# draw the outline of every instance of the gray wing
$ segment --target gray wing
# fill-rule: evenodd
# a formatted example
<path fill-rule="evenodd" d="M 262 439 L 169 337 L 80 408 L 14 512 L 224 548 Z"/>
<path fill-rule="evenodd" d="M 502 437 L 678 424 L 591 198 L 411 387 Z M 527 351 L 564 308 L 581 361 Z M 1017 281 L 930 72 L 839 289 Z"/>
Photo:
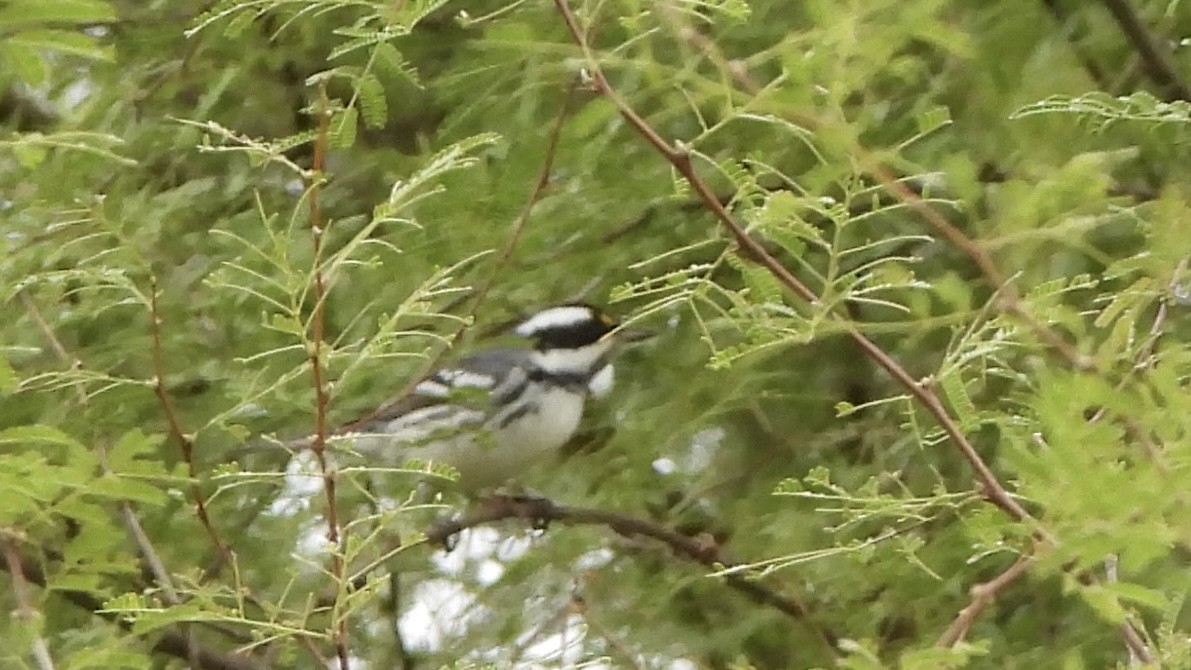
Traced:
<path fill-rule="evenodd" d="M 382 407 L 368 415 L 344 426 L 336 432 L 370 432 L 382 430 L 401 417 L 416 411 L 446 404 L 475 404 L 473 393 L 480 392 L 497 404 L 502 404 L 518 394 L 528 382 L 531 363 L 531 351 L 518 349 L 490 349 L 473 354 L 438 370 L 417 384 L 412 392 L 405 398 Z"/>

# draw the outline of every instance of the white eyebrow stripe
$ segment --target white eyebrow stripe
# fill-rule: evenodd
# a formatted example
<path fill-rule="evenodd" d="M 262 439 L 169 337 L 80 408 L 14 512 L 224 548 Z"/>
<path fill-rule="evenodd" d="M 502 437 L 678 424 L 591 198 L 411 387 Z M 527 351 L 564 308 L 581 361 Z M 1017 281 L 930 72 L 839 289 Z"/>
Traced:
<path fill-rule="evenodd" d="M 538 313 L 523 322 L 515 329 L 515 333 L 522 336 L 531 336 L 544 330 L 569 326 L 592 320 L 595 316 L 589 307 L 573 305 L 549 308 Z"/>

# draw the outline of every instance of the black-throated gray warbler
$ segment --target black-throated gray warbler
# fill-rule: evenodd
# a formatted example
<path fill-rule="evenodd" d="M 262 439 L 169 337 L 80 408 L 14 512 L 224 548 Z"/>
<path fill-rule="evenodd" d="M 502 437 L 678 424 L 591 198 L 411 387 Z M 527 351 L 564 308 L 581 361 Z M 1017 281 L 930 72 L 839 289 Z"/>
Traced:
<path fill-rule="evenodd" d="M 553 456 L 576 433 L 588 396 L 608 393 L 615 379 L 611 358 L 618 342 L 643 339 L 645 332 L 619 330 L 617 321 L 592 305 L 574 303 L 545 308 L 520 323 L 512 332 L 533 342 L 533 349 L 496 348 L 477 352 L 437 371 L 417 384 L 410 396 L 346 427 L 330 439 L 334 442 L 346 442 L 351 449 L 401 464 L 412 458 L 448 464 L 459 472 L 459 487 L 468 492 L 499 486 L 517 479 L 530 468 Z"/>

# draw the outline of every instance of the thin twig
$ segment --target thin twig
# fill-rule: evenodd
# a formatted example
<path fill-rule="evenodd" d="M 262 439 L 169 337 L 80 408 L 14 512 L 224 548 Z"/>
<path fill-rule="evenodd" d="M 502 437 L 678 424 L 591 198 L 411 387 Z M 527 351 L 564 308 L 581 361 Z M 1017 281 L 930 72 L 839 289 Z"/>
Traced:
<path fill-rule="evenodd" d="M 541 526 L 554 522 L 572 526 L 589 525 L 603 526 L 626 538 L 646 537 L 665 544 L 678 556 L 717 570 L 748 565 L 729 556 L 719 544 L 705 536 L 692 537 L 645 519 L 607 510 L 564 505 L 545 498 L 523 498 L 504 496 L 492 496 L 484 499 L 479 508 L 457 518 L 440 521 L 428 530 L 426 539 L 430 543 L 449 547 L 453 537 L 463 530 L 508 519 L 524 519 Z M 810 610 L 795 598 L 781 593 L 743 573 L 729 573 L 721 576 L 727 585 L 756 601 L 774 608 L 793 619 L 810 621 Z M 836 636 L 829 631 L 819 630 L 828 647 L 833 647 Z"/>
<path fill-rule="evenodd" d="M 1150 79 L 1168 94 L 1168 99 L 1178 99 L 1191 101 L 1191 90 L 1179 74 L 1175 64 L 1158 36 L 1154 35 L 1127 0 L 1104 0 L 1104 4 L 1118 25 L 1132 43 L 1142 62 L 1145 70 Z"/>
<path fill-rule="evenodd" d="M 991 580 L 970 587 L 971 602 L 961 609 L 953 621 L 936 642 L 936 646 L 948 648 L 963 640 L 974 622 L 984 610 L 992 604 L 1000 593 L 1025 574 L 1037 559 L 1033 552 L 1021 556 L 1004 571 Z"/>
<path fill-rule="evenodd" d="M 747 234 L 694 169 L 688 152 L 669 143 L 627 104 L 608 82 L 581 29 L 565 0 L 555 0 L 555 4 L 563 18 L 573 39 L 583 53 L 591 80 L 596 90 L 611 101 L 624 119 L 660 153 L 689 183 L 702 201 L 731 235 L 745 257 L 761 265 L 794 295 L 813 305 L 819 304 L 819 297 L 770 254 L 760 243 Z M 1017 521 L 1032 521 L 1028 513 L 1002 485 L 949 414 L 941 401 L 934 392 L 916 380 L 888 354 L 856 329 L 841 319 L 841 324 L 847 336 L 865 353 L 913 395 L 936 420 L 971 466 L 980 482 L 983 495 L 993 504 Z"/>
<path fill-rule="evenodd" d="M 341 534 L 336 490 L 337 474 L 326 455 L 328 428 L 329 395 L 327 381 L 324 376 L 322 348 L 325 334 L 325 307 L 327 292 L 327 281 L 322 268 L 322 255 L 326 230 L 321 217 L 320 192 L 329 134 L 331 114 L 327 108 L 326 81 L 320 83 L 318 94 L 318 130 L 308 182 L 311 231 L 313 238 L 313 274 L 315 303 L 311 320 L 311 334 L 308 350 L 316 399 L 315 406 L 315 430 L 311 447 L 321 472 L 326 503 L 327 527 L 327 540 L 333 548 L 331 559 L 331 573 L 337 585 L 335 602 L 332 608 L 335 625 L 335 644 L 340 670 L 349 670 L 347 615 L 339 611 L 341 586 L 345 575 L 344 542 Z"/>
<path fill-rule="evenodd" d="M 171 435 L 180 447 L 183 459 L 187 466 L 192 498 L 194 502 L 197 517 L 224 561 L 230 563 L 232 559 L 232 553 L 214 526 L 208 513 L 205 497 L 198 482 L 197 471 L 193 458 L 193 439 L 184 432 L 165 385 L 164 356 L 161 338 L 162 321 L 158 307 L 158 289 L 156 276 L 152 274 L 149 300 L 152 359 L 154 374 L 154 392 L 166 418 Z M 168 604 L 177 606 L 181 601 L 163 562 L 153 548 L 129 503 L 120 501 L 121 516 L 150 569 Z M 98 444 L 97 451 L 104 472 L 109 472 L 105 450 Z M 196 645 L 190 644 L 186 647 L 192 652 L 188 661 L 193 665 L 199 661 L 195 653 Z M 194 628 L 182 625 L 180 631 L 193 642 Z"/>
<path fill-rule="evenodd" d="M 1162 332 L 1167 318 L 1171 301 L 1182 283 L 1184 275 L 1187 271 L 1189 260 L 1185 258 L 1177 263 L 1175 268 L 1166 287 L 1166 293 L 1161 298 L 1154 319 L 1149 330 L 1149 336 L 1135 359 L 1134 369 L 1150 369 L 1155 362 L 1152 358 L 1153 351 Z"/>
<path fill-rule="evenodd" d="M 18 617 L 28 625 L 33 626 L 35 621 L 40 616 L 36 609 L 33 605 L 28 590 L 28 585 L 19 555 L 9 539 L 0 530 L 0 550 L 4 555 L 7 570 L 12 578 L 12 589 L 18 605 Z M 39 633 L 33 635 L 31 640 L 32 654 L 39 670 L 54 670 L 54 664 L 46 641 Z"/>
<path fill-rule="evenodd" d="M 1057 353 L 1074 369 L 1082 372 L 1097 373 L 1098 369 L 1094 359 L 1082 354 L 1059 333 L 1032 315 L 1024 306 L 1016 289 L 999 270 L 989 254 L 982 246 L 955 226 L 900 180 L 896 178 L 888 168 L 881 164 L 873 164 L 869 171 L 887 191 L 915 212 L 950 243 L 970 258 L 992 289 L 997 290 L 997 298 L 1001 310 L 1025 324 L 1048 347 Z"/>
<path fill-rule="evenodd" d="M 1122 377 L 1114 389 L 1121 392 L 1134 376 L 1151 368 L 1156 362 L 1153 358 L 1153 352 L 1162 333 L 1169 311 L 1170 302 L 1181 283 L 1188 266 L 1188 259 L 1184 258 L 1176 266 L 1166 287 L 1166 292 L 1159 301 L 1159 305 L 1145 341 L 1139 349 L 1132 366 Z M 1108 410 L 1107 406 L 1100 406 L 1088 421 L 1093 424 L 1098 422 L 1106 416 Z"/>

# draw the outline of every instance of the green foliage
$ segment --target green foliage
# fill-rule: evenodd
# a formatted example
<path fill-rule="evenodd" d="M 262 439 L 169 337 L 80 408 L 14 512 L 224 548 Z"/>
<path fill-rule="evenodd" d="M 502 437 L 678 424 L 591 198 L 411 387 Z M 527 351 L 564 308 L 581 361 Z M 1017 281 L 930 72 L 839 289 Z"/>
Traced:
<path fill-rule="evenodd" d="M 3 668 L 67 668 L 220 667 L 200 655 L 238 656 L 249 668 L 338 666 L 338 647 L 367 667 L 427 667 L 968 668 L 1125 667 L 1140 650 L 1158 667 L 1191 667 L 1187 612 L 1191 425 L 1187 339 L 1188 102 L 1177 91 L 1191 75 L 1181 50 L 1163 79 L 1097 3 L 944 3 L 937 0 L 568 1 L 590 53 L 577 46 L 555 3 L 358 0 L 234 0 L 142 3 L 129 0 L 11 0 L 0 10 L 0 550 Z M 512 522 L 466 530 L 451 554 L 424 544 L 434 520 L 470 504 L 450 489 L 451 467 L 425 462 L 378 464 L 332 439 L 330 465 L 268 445 L 352 420 L 399 393 L 431 362 L 498 341 L 509 323 L 539 305 L 574 300 L 604 303 L 658 336 L 620 355 L 617 394 L 591 404 L 582 431 L 558 463 L 543 463 L 521 483 L 566 505 L 612 510 L 678 534 L 671 547 L 618 527 L 556 523 L 543 533 Z M 1149 30 L 1161 49 L 1191 28 L 1177 2 Z M 328 476 L 333 478 L 339 543 L 329 540 Z M 740 245 L 724 218 L 761 243 L 766 259 Z M 806 301 L 764 259 L 792 273 L 816 298 Z M 445 489 L 429 502 L 416 488 L 429 477 Z M 1030 515 L 1013 519 L 995 486 Z M 661 152 L 643 138 L 641 122 L 671 149 Z M 616 93 L 600 95 L 597 66 Z"/>

